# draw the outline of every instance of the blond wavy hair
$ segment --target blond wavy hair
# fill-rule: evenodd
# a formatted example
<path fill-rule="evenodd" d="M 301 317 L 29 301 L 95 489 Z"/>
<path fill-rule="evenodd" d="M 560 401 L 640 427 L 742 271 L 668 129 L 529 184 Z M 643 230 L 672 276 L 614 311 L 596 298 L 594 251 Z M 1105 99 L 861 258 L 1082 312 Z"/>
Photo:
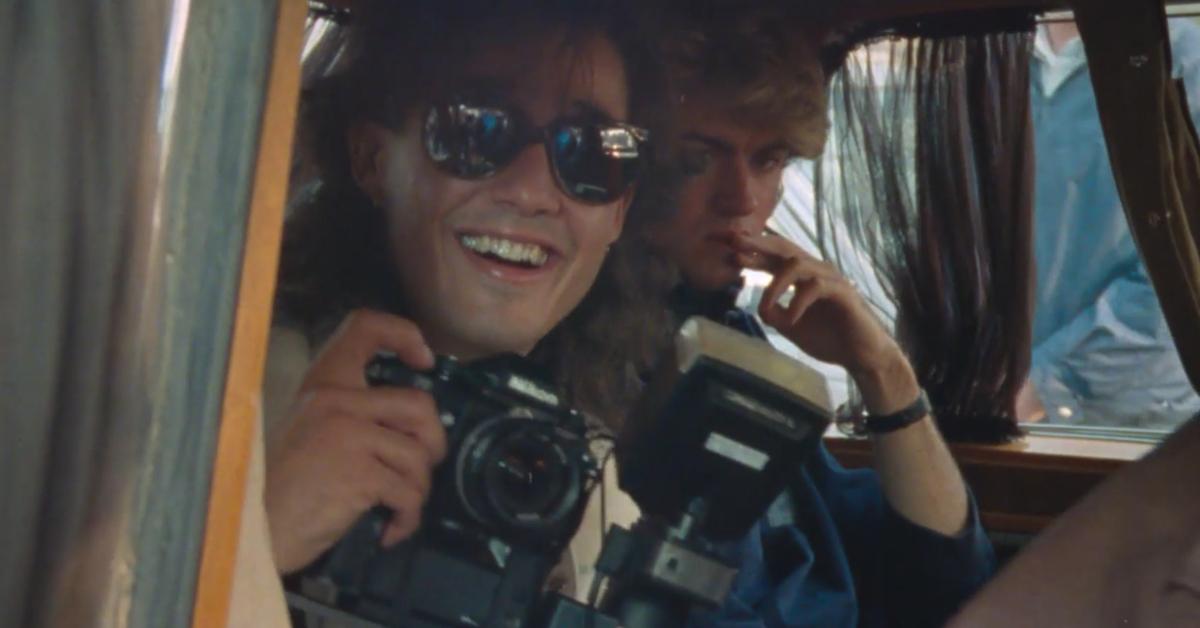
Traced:
<path fill-rule="evenodd" d="M 683 3 L 664 17 L 660 44 L 674 97 L 681 102 L 699 98 L 727 111 L 737 120 L 753 121 L 755 125 L 782 129 L 784 138 L 798 157 L 815 157 L 822 151 L 828 130 L 826 79 L 820 48 L 827 22 L 815 12 L 797 10 L 794 4 L 760 3 L 749 7 L 743 3 L 709 1 Z"/>

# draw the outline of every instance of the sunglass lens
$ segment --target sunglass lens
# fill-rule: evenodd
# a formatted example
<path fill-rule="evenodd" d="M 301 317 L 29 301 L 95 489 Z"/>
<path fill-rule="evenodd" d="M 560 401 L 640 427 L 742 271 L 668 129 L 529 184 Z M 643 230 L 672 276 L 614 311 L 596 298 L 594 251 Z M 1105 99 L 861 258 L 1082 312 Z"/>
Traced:
<path fill-rule="evenodd" d="M 606 203 L 616 200 L 634 181 L 639 174 L 640 148 L 638 139 L 627 129 L 614 126 L 582 125 L 565 124 L 554 127 L 549 137 L 552 161 L 560 182 L 568 194 L 585 202 Z"/>
<path fill-rule="evenodd" d="M 432 161 L 457 176 L 467 178 L 481 178 L 491 175 L 500 167 L 508 162 L 519 148 L 516 136 L 518 132 L 515 123 L 507 113 L 499 109 L 458 104 L 431 108 L 426 120 L 424 134 L 427 153 Z"/>

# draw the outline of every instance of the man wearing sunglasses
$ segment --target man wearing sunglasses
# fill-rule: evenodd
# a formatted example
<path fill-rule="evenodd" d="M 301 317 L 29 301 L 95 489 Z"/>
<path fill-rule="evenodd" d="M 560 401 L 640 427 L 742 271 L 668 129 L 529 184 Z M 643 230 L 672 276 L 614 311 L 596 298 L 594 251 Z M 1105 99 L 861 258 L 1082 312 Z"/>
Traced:
<path fill-rule="evenodd" d="M 674 310 L 681 317 L 698 313 L 762 338 L 765 334 L 752 314 L 733 307 L 743 268 L 758 269 L 773 274 L 756 314 L 811 357 L 846 368 L 861 393 L 875 452 L 876 471 L 843 469 L 822 446 L 805 464 L 804 477 L 776 502 L 740 548 L 742 566 L 729 601 L 720 611 L 696 616 L 694 626 L 938 626 L 991 574 L 993 556 L 961 477 L 929 414 L 931 409 L 902 350 L 839 271 L 779 236 L 765 233 L 765 225 L 780 197 L 782 172 L 793 157 L 815 157 L 821 150 L 826 129 L 825 79 L 812 34 L 770 13 L 704 11 L 692 4 L 662 39 L 676 102 L 681 162 L 685 176 L 678 212 L 658 231 L 657 242 L 680 267 L 685 281 L 675 292 Z"/>
<path fill-rule="evenodd" d="M 363 368 L 379 352 L 391 352 L 414 369 L 430 369 L 435 352 L 467 361 L 501 353 L 519 353 L 554 370 L 573 405 L 604 416 L 623 404 L 623 368 L 652 344 L 636 332 L 613 341 L 612 323 L 651 301 L 624 277 L 648 247 L 637 244 L 637 225 L 650 219 L 651 208 L 640 200 L 653 186 L 642 177 L 654 118 L 664 114 L 654 53 L 613 3 L 545 2 L 426 1 L 404 2 L 355 2 L 348 38 L 349 55 L 333 74 L 306 92 L 302 110 L 311 129 L 321 184 L 290 215 L 281 262 L 276 322 L 269 361 L 266 408 L 268 436 L 265 500 L 276 567 L 285 574 L 309 565 L 371 507 L 383 504 L 393 513 L 381 540 L 391 546 L 418 528 L 433 469 L 446 453 L 445 434 L 429 394 L 409 388 L 367 387 Z"/>

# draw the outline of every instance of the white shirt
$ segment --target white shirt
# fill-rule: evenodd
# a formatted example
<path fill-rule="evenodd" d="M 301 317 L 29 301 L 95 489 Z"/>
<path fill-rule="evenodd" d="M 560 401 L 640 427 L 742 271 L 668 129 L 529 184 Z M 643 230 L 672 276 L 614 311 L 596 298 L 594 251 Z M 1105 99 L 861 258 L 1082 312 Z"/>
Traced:
<path fill-rule="evenodd" d="M 1068 42 L 1056 53 L 1051 45 L 1046 25 L 1039 25 L 1037 31 L 1034 44 L 1034 56 L 1040 63 L 1041 71 L 1039 77 L 1044 94 L 1049 99 L 1073 74 L 1088 66 L 1082 40 L 1077 36 Z"/>

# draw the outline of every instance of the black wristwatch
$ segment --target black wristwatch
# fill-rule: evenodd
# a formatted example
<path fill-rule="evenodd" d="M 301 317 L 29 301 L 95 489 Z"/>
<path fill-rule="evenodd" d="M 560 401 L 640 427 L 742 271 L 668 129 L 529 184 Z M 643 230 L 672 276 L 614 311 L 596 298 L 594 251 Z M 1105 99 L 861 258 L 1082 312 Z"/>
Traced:
<path fill-rule="evenodd" d="M 914 402 L 908 406 L 894 413 L 886 415 L 867 415 L 864 421 L 864 426 L 867 433 L 874 434 L 885 434 L 898 430 L 914 423 L 931 414 L 932 408 L 927 395 L 923 388 Z"/>

